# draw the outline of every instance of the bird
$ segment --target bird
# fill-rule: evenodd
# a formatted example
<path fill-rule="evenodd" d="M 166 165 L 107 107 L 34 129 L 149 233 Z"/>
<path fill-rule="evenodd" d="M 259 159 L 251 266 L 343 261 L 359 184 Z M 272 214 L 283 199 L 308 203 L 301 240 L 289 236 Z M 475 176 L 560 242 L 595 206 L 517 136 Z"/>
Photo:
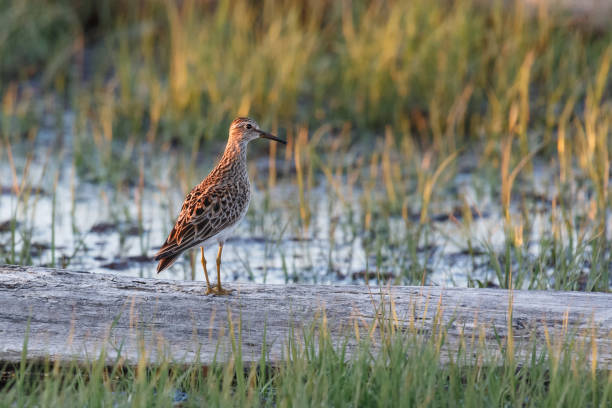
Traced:
<path fill-rule="evenodd" d="M 263 138 L 286 144 L 286 141 L 260 129 L 256 121 L 247 117 L 239 117 L 233 120 L 229 128 L 229 137 L 223 154 L 212 171 L 186 195 L 175 224 L 165 241 L 155 256 L 155 260 L 159 262 L 157 266 L 158 273 L 170 267 L 182 253 L 189 249 L 200 246 L 202 269 L 203 267 L 207 288 L 205 294 L 226 295 L 231 292 L 222 288 L 220 272 L 223 245 L 234 229 L 246 215 L 251 197 L 251 188 L 247 168 L 247 145 L 253 140 Z M 215 243 L 219 246 L 216 260 L 217 274 L 217 286 L 211 286 L 204 256 L 204 247 Z"/>

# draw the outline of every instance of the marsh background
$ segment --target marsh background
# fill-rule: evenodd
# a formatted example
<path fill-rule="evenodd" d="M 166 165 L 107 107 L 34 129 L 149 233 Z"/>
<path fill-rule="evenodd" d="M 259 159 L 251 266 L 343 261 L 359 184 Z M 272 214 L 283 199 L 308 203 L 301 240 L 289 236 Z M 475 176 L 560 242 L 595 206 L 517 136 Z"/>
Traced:
<path fill-rule="evenodd" d="M 250 145 L 249 172 L 256 191 L 248 214 L 224 253 L 224 279 L 263 282 L 420 284 L 608 291 L 610 287 L 610 139 L 612 135 L 612 37 L 607 2 L 592 11 L 582 3 L 446 1 L 192 1 L 0 1 L 0 261 L 8 263 L 29 264 L 154 277 L 153 254 L 171 229 L 185 194 L 207 174 L 223 149 L 229 123 L 237 115 L 248 115 L 289 142 L 286 148 L 262 142 Z M 194 253 L 185 255 L 163 278 L 203 279 Z"/>
<path fill-rule="evenodd" d="M 289 142 L 287 147 L 261 141 L 250 144 L 249 171 L 255 190 L 249 213 L 224 252 L 223 282 L 308 283 L 404 284 L 597 291 L 610 291 L 611 248 L 610 145 L 612 134 L 612 2 L 604 0 L 260 0 L 140 0 L 136 1 L 0 0 L 0 263 L 29 264 L 148 277 L 155 276 L 153 255 L 171 228 L 186 193 L 208 173 L 223 150 L 229 124 L 236 115 L 248 115 Z M 20 364 L 0 367 L 0 406 L 176 407 L 223 406 L 611 406 L 612 372 L 589 362 L 599 352 L 593 341 L 577 340 L 567 322 L 556 322 L 568 336 L 546 337 L 546 348 L 519 361 L 511 342 L 497 337 L 499 354 L 462 349 L 440 362 L 446 327 L 417 331 L 376 318 L 363 332 L 381 339 L 375 346 L 364 339 L 348 358 L 342 339 L 331 339 L 324 320 L 286 340 L 288 359 L 270 366 L 263 348 L 259 365 L 243 365 L 239 321 L 230 360 L 203 367 L 201 361 L 147 363 L 145 349 L 136 368 L 121 361 L 108 367 L 103 352 L 89 361 L 28 362 L 26 336 Z M 203 279 L 195 251 L 185 256 L 160 278 Z"/>

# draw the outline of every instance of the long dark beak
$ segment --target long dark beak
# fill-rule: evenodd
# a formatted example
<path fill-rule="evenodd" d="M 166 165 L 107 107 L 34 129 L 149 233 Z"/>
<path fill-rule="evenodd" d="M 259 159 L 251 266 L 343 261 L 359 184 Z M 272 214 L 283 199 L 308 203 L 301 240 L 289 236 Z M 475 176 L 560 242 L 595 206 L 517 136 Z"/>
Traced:
<path fill-rule="evenodd" d="M 266 132 L 259 129 L 255 129 L 260 135 L 261 138 L 264 138 L 272 140 L 279 142 L 283 144 L 286 144 L 287 142 L 271 134 Z"/>

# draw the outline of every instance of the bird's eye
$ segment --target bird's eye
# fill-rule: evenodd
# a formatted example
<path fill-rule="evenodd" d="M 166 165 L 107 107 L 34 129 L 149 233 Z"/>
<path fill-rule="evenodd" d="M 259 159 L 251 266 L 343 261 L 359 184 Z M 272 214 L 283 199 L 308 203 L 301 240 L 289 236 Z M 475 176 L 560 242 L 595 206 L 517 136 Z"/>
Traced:
<path fill-rule="evenodd" d="M 251 124 L 247 124 L 246 127 L 247 129 L 251 129 L 252 127 L 252 125 Z"/>

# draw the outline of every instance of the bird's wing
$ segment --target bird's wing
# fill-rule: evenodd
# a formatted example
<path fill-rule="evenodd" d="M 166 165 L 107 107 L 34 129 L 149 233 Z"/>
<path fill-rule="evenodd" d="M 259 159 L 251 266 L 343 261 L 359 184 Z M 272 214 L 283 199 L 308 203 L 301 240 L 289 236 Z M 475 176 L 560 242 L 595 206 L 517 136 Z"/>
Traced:
<path fill-rule="evenodd" d="M 193 247 L 206 240 L 237 221 L 236 206 L 227 198 L 236 193 L 237 187 L 232 185 L 217 185 L 205 187 L 201 184 L 195 187 L 186 197 L 177 220 L 167 239 L 156 255 L 155 260 L 176 256 L 186 250 Z"/>

